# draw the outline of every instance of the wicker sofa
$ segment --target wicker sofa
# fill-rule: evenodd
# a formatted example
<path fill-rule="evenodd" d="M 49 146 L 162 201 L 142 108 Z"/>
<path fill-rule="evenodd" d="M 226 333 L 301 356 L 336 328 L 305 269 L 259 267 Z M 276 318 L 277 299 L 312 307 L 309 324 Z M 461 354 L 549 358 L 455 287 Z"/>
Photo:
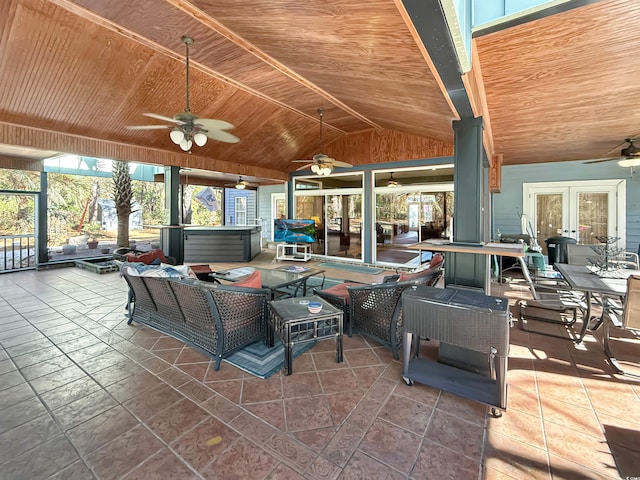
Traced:
<path fill-rule="evenodd" d="M 123 266 L 121 274 L 129 286 L 129 298 L 127 307 L 129 312 L 129 325 L 133 321 L 144 324 L 193 346 L 216 358 L 215 370 L 218 370 L 222 359 L 237 350 L 257 340 L 264 340 L 266 336 L 267 302 L 269 298 L 269 289 L 240 287 L 202 282 L 191 278 L 163 277 L 137 275 Z"/>

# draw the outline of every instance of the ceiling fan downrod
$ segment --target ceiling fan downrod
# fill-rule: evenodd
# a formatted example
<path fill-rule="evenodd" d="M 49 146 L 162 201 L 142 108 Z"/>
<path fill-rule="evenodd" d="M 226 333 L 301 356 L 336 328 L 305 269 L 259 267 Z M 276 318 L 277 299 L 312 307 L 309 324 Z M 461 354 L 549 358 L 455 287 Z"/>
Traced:
<path fill-rule="evenodd" d="M 190 112 L 190 99 L 189 88 L 190 84 L 189 67 L 189 47 L 195 42 L 192 38 L 186 35 L 180 37 L 185 45 L 186 53 L 185 57 L 186 59 L 186 105 L 185 112 Z"/>

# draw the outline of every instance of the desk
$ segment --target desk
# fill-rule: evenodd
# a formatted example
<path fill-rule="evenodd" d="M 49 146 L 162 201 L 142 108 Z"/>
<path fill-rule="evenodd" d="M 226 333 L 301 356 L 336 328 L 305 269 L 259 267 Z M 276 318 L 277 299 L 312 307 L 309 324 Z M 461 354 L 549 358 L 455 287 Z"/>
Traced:
<path fill-rule="evenodd" d="M 492 255 L 512 257 L 516 258 L 520 263 L 525 279 L 530 286 L 535 297 L 535 290 L 525 259 L 525 252 L 523 244 L 502 244 L 493 242 L 477 246 L 470 246 L 461 244 L 442 242 L 433 243 L 428 241 L 424 241 L 407 247 L 408 249 L 417 250 L 424 250 L 440 252 L 469 253 L 482 255 L 486 255 L 486 274 L 484 290 L 486 295 L 490 295 L 490 274 L 491 270 L 490 265 L 490 260 Z"/>
<path fill-rule="evenodd" d="M 307 282 L 310 277 L 317 275 L 322 275 L 322 283 L 324 283 L 324 270 L 308 269 L 303 272 L 288 271 L 283 269 L 272 269 L 256 267 L 242 267 L 223 271 L 213 272 L 210 276 L 216 280 L 226 280 L 231 282 L 235 282 L 243 280 L 249 276 L 254 270 L 258 270 L 260 274 L 262 286 L 271 290 L 271 298 L 273 299 L 285 290 L 289 290 L 288 296 L 296 296 L 299 292 L 306 296 Z"/>
<path fill-rule="evenodd" d="M 616 373 L 623 374 L 624 372 L 619 366 L 609 347 L 609 331 L 611 322 L 607 315 L 604 315 L 608 304 L 607 296 L 614 296 L 618 297 L 626 295 L 627 283 L 627 278 L 632 275 L 639 275 L 640 271 L 623 269 L 615 271 L 617 278 L 609 278 L 598 276 L 586 266 L 556 263 L 555 267 L 562 275 L 565 280 L 573 290 L 581 291 L 585 293 L 587 306 L 587 311 L 580 334 L 575 343 L 580 343 L 586 333 L 591 316 L 591 293 L 597 293 L 602 294 L 603 312 L 601 319 L 603 326 L 603 347 L 609 361 Z M 594 329 L 601 325 L 599 323 Z"/>

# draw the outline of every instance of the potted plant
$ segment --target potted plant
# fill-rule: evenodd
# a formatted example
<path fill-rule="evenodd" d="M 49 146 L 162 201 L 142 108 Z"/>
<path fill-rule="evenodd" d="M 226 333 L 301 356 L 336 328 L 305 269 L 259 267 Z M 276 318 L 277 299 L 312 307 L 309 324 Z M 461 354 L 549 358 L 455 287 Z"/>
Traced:
<path fill-rule="evenodd" d="M 96 249 L 98 245 L 98 240 L 92 237 L 90 237 L 87 241 L 87 247 L 90 249 Z"/>

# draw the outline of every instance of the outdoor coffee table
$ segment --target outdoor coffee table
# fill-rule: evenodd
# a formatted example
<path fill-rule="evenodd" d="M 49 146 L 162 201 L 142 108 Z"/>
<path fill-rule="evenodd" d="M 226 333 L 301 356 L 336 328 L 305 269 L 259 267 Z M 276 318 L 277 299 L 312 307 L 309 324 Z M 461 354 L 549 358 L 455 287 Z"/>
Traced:
<path fill-rule="evenodd" d="M 324 270 L 320 270 L 307 268 L 302 271 L 291 271 L 284 269 L 274 269 L 255 267 L 240 267 L 233 269 L 214 272 L 209 275 L 214 279 L 235 282 L 243 280 L 256 270 L 260 272 L 262 287 L 267 288 L 271 291 L 271 299 L 286 296 L 306 295 L 307 289 L 307 282 L 311 276 L 321 276 L 322 285 L 324 283 Z"/>
<path fill-rule="evenodd" d="M 336 361 L 340 364 L 343 360 L 342 338 L 343 332 L 343 312 L 317 296 L 308 296 L 306 297 L 297 297 L 270 301 L 269 306 L 270 310 L 267 335 L 268 346 L 272 347 L 274 343 L 274 331 L 284 344 L 284 356 L 286 375 L 292 374 L 293 346 L 325 338 L 336 337 Z M 309 302 L 320 302 L 323 306 L 322 310 L 316 314 L 310 313 L 307 306 Z"/>

